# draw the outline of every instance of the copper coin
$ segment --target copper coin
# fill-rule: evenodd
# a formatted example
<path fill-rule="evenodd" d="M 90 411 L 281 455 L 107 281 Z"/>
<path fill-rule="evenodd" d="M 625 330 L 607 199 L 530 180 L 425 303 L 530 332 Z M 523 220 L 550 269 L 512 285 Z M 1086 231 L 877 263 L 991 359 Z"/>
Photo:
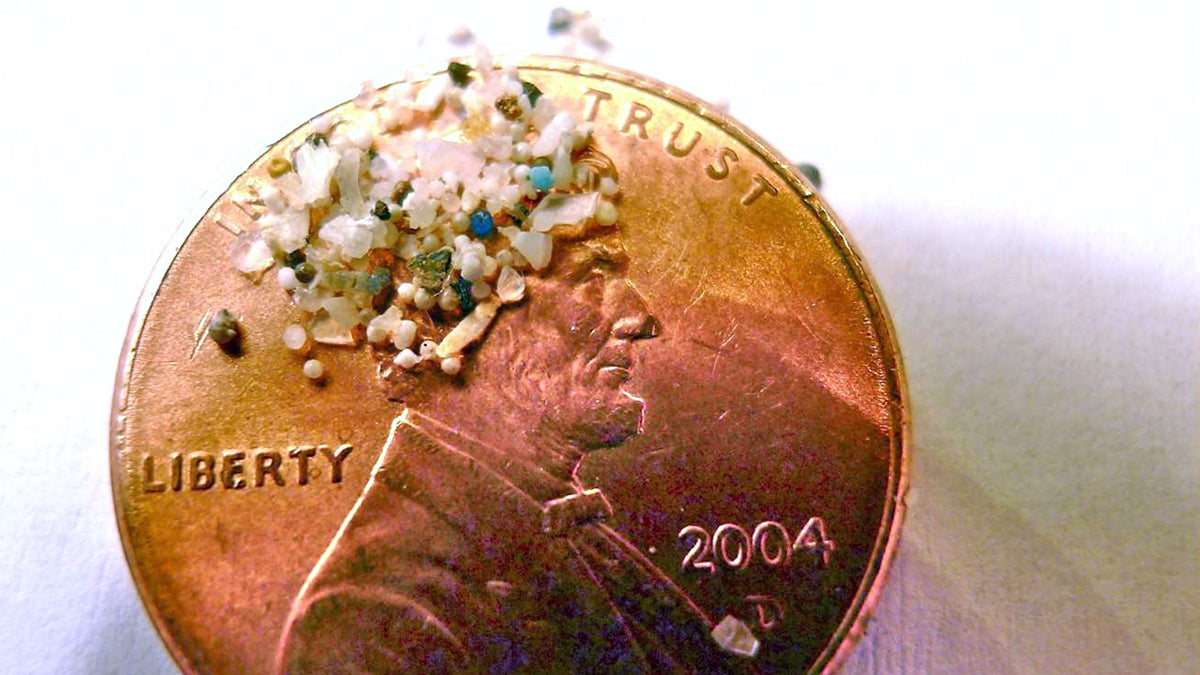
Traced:
<path fill-rule="evenodd" d="M 899 357 L 886 314 L 864 266 L 821 196 L 768 144 L 701 101 L 652 79 L 591 63 L 539 58 L 518 62 L 520 76 L 594 127 L 590 148 L 621 181 L 616 255 L 568 258 L 528 277 L 529 297 L 503 311 L 457 372 L 406 396 L 393 392 L 387 348 L 318 346 L 324 381 L 311 381 L 279 336 L 300 314 L 272 279 L 256 280 L 231 268 L 228 250 L 237 233 L 254 227 L 253 189 L 279 168 L 270 162 L 314 132 L 310 122 L 293 131 L 241 174 L 181 241 L 148 286 L 130 330 L 114 397 L 111 452 L 115 504 L 127 556 L 146 608 L 182 670 L 206 673 L 456 671 L 525 672 L 826 672 L 837 666 L 860 636 L 897 541 L 907 466 L 907 416 Z M 224 349 L 207 336 L 217 311 L 228 310 L 237 339 Z M 348 102 L 332 114 L 356 114 Z"/>

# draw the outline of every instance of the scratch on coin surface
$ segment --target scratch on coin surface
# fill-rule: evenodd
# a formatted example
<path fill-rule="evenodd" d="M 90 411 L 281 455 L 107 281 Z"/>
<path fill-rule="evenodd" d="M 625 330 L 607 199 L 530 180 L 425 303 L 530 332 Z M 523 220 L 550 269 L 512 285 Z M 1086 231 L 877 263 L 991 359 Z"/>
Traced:
<path fill-rule="evenodd" d="M 204 338 L 207 333 L 207 327 L 211 319 L 213 313 L 213 309 L 207 309 L 198 324 L 194 334 L 194 346 L 189 359 L 193 361 L 204 344 Z"/>
<path fill-rule="evenodd" d="M 727 334 L 715 351 L 713 359 L 712 374 L 714 377 L 716 374 L 718 363 L 725 349 L 734 339 L 738 326 L 738 322 L 734 318 L 730 323 L 727 329 Z"/>
<path fill-rule="evenodd" d="M 797 320 L 808 333 L 815 339 L 825 345 L 829 345 L 830 343 L 826 337 L 816 332 L 805 318 L 804 314 L 798 311 L 795 315 Z M 805 309 L 815 306 L 819 302 L 812 302 L 814 303 L 809 303 Z"/>
<path fill-rule="evenodd" d="M 655 282 L 655 286 L 659 285 L 666 277 L 675 271 L 687 257 L 691 247 L 691 242 L 686 242 L 680 249 L 676 260 L 669 265 L 664 266 L 663 271 Z"/>
<path fill-rule="evenodd" d="M 650 451 L 643 456 L 646 457 L 650 457 L 654 456 L 668 453 L 673 452 L 678 449 L 677 446 L 671 445 L 665 447 Z"/>
<path fill-rule="evenodd" d="M 708 273 L 706 269 L 702 274 L 701 278 L 697 284 L 696 289 L 693 293 L 688 303 L 680 314 L 685 315 L 698 304 L 700 300 L 704 298 L 708 289 L 706 284 Z"/>

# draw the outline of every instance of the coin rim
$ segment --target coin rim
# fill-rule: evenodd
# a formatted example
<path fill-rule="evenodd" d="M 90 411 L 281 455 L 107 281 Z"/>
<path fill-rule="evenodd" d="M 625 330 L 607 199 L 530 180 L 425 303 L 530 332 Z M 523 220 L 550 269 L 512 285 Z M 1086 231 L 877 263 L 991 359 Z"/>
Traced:
<path fill-rule="evenodd" d="M 890 315 L 871 274 L 851 238 L 842 230 L 835 212 L 808 181 L 774 147 L 716 107 L 675 86 L 618 67 L 566 57 L 550 56 L 496 57 L 497 67 L 514 66 L 520 71 L 542 71 L 567 74 L 625 85 L 689 110 L 746 146 L 781 178 L 822 226 L 841 252 L 872 317 L 872 327 L 879 343 L 889 385 L 888 418 L 899 431 L 890 448 L 888 487 L 879 532 L 858 589 L 841 622 L 807 672 L 829 674 L 840 668 L 864 636 L 895 558 L 904 518 L 911 462 L 911 419 L 907 404 L 908 394 L 901 356 Z M 300 123 L 240 168 L 236 177 L 202 210 L 194 207 L 181 222 L 158 258 L 140 294 L 127 331 L 117 369 L 110 420 L 110 474 L 114 509 L 125 558 L 142 604 L 177 666 L 184 672 L 197 672 L 192 660 L 167 629 L 165 618 L 148 594 L 131 543 L 126 515 L 121 502 L 120 454 L 123 442 L 123 415 L 144 322 L 175 259 L 206 214 L 277 145 L 313 119 L 344 105 L 343 101 Z M 412 81 L 419 82 L 446 70 L 442 67 Z M 814 208 L 813 201 L 820 203 L 821 210 Z"/>

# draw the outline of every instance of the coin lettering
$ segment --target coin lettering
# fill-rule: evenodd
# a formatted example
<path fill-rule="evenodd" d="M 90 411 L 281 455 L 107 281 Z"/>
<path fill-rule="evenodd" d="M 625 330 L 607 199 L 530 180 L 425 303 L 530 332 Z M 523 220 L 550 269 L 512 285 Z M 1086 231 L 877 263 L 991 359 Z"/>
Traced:
<path fill-rule="evenodd" d="M 591 122 L 596 120 L 599 110 L 600 104 L 605 101 L 610 101 L 612 97 L 611 93 L 595 89 L 589 88 L 584 92 L 583 97 L 585 101 L 586 108 L 585 121 Z"/>
<path fill-rule="evenodd" d="M 755 527 L 752 534 L 736 523 L 721 523 L 710 536 L 708 529 L 698 525 L 688 525 L 680 530 L 677 539 L 685 542 L 690 539 L 689 549 L 680 563 L 681 570 L 693 569 L 705 571 L 711 575 L 720 570 L 737 571 L 747 569 L 755 559 L 768 567 L 782 567 L 792 563 L 794 555 L 802 552 L 812 554 L 819 567 L 829 567 L 831 554 L 836 548 L 835 542 L 827 536 L 824 519 L 812 516 L 793 540 L 785 526 L 777 521 L 762 521 Z"/>
<path fill-rule="evenodd" d="M 619 128 L 621 133 L 635 136 L 640 139 L 650 139 L 650 133 L 647 127 L 656 112 L 649 106 L 639 101 L 631 101 L 627 106 Z M 663 137 L 663 148 L 671 157 L 684 158 L 691 154 L 702 138 L 701 132 L 693 130 L 689 139 L 681 145 L 680 138 L 684 131 L 684 124 L 678 121 Z M 712 162 L 704 167 L 705 174 L 714 181 L 722 181 L 730 177 L 733 165 L 740 161 L 736 151 L 728 147 L 719 147 L 714 153 Z M 760 172 L 751 177 L 751 185 L 739 201 L 742 206 L 750 206 L 765 195 L 773 197 L 779 195 L 779 188 Z M 601 104 L 612 100 L 612 95 L 605 91 L 589 88 L 583 94 L 585 101 L 585 120 L 591 122 L 596 120 L 600 112 Z"/>
<path fill-rule="evenodd" d="M 770 181 L 760 174 L 756 174 L 753 178 L 754 184 L 750 191 L 742 198 L 741 203 L 744 206 L 749 206 L 760 197 L 765 194 L 772 196 L 778 195 L 779 191 Z"/>
<path fill-rule="evenodd" d="M 344 465 L 354 448 L 349 444 L 341 444 L 335 448 L 327 445 L 294 446 L 284 452 L 266 448 L 257 448 L 250 451 L 226 450 L 219 453 L 206 452 L 172 453 L 164 457 L 149 453 L 143 455 L 140 467 L 140 479 L 143 494 L 189 491 L 206 491 L 218 486 L 224 490 L 240 490 L 250 486 L 261 488 L 269 484 L 282 487 L 289 484 L 288 476 L 292 476 L 295 485 L 306 486 L 317 473 L 312 460 L 319 456 L 329 468 L 329 484 L 340 484 L 344 478 Z"/>
<path fill-rule="evenodd" d="M 691 139 L 681 148 L 678 144 L 678 139 L 683 130 L 684 126 L 682 122 L 678 122 L 675 126 L 666 140 L 664 147 L 671 156 L 678 158 L 686 157 L 694 149 L 701 138 L 701 134 L 697 131 L 693 131 Z"/>
<path fill-rule="evenodd" d="M 653 116 L 653 111 L 645 105 L 637 102 L 631 102 L 621 128 L 622 133 L 629 133 L 631 128 L 636 127 L 638 136 L 643 139 L 649 138 L 646 128 L 646 124 Z"/>
<path fill-rule="evenodd" d="M 739 159 L 737 153 L 730 148 L 723 147 L 718 150 L 712 163 L 705 167 L 705 172 L 708 177 L 714 180 L 718 181 L 726 179 L 730 173 L 730 167 L 732 163 L 736 163 Z"/>
<path fill-rule="evenodd" d="M 760 628 L 766 632 L 776 627 L 785 615 L 784 605 L 778 598 L 768 595 L 751 594 L 745 597 L 746 602 L 753 607 Z"/>

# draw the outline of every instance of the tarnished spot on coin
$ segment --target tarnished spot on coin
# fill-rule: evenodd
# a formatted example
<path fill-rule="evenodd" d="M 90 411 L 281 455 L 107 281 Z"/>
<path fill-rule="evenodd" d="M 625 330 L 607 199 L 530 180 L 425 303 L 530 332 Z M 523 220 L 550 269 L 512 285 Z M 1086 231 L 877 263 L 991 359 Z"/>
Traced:
<path fill-rule="evenodd" d="M 397 262 L 375 255 L 356 229 L 390 221 L 407 205 L 420 228 L 435 227 L 437 215 L 395 189 L 371 203 L 351 179 L 357 160 L 325 156 L 322 124 L 362 108 L 351 102 L 290 133 L 239 177 L 198 222 L 148 292 L 129 337 L 113 408 L 113 481 L 123 541 L 144 602 L 177 661 L 186 672 L 486 671 L 821 672 L 833 668 L 860 635 L 897 538 L 906 474 L 907 432 L 900 364 L 884 311 L 865 270 L 824 203 L 776 152 L 704 103 L 641 76 L 570 60 L 532 59 L 518 64 L 521 91 L 496 92 L 498 120 L 518 120 L 533 91 L 551 98 L 592 129 L 578 189 L 545 188 L 559 197 L 465 224 L 487 242 L 434 260 L 438 242 Z M 253 235 L 268 209 L 259 187 L 288 176 L 297 163 L 334 180 L 355 210 L 328 232 L 351 250 L 344 269 L 322 266 L 318 249 L 287 258 L 279 282 L 261 277 L 277 255 Z M 576 217 L 574 208 L 610 231 L 555 241 L 552 260 L 472 295 L 496 236 L 512 242 Z M 281 289 L 321 278 L 337 288 L 318 308 L 330 320 L 310 325 Z M 236 318 L 237 354 L 202 345 L 215 307 Z M 406 297 L 403 311 L 326 300 L 383 290 L 385 281 Z M 339 214 L 326 212 L 305 226 L 277 222 L 293 247 Z M 553 162 L 528 180 L 553 186 Z M 233 241 L 240 241 L 240 273 L 226 262 Z M 618 184 L 620 214 L 600 207 Z M 369 308 L 374 328 L 346 329 Z M 439 333 L 435 314 L 444 310 L 457 320 Z M 445 304 L 415 297 L 435 284 Z M 413 103 L 436 98 L 417 82 Z M 439 369 L 413 369 L 420 359 L 439 359 Z M 454 83 L 479 76 L 459 67 Z M 477 119 L 463 133 L 484 133 Z"/>

